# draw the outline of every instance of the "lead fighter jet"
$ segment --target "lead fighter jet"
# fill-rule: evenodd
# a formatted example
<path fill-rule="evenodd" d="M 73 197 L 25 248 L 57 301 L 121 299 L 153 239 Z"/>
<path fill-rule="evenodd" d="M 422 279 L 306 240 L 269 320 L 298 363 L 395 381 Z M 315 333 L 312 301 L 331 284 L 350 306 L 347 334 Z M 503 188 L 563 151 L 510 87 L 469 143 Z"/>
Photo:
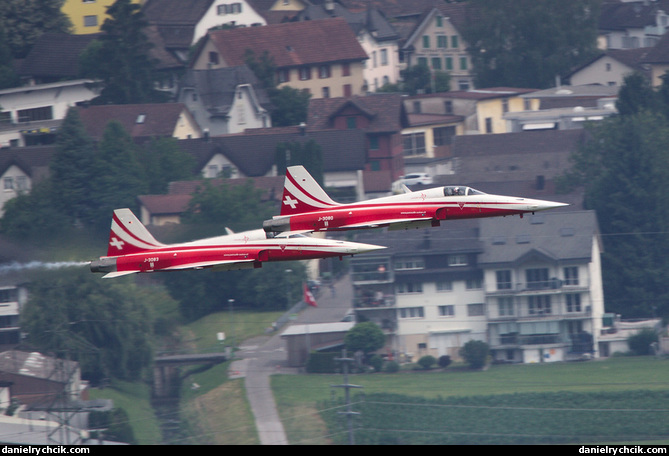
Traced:
<path fill-rule="evenodd" d="M 272 219 L 264 221 L 263 228 L 267 233 L 277 233 L 289 231 L 324 231 L 387 227 L 391 229 L 417 228 L 423 226 L 439 226 L 442 220 L 518 215 L 565 206 L 568 204 L 526 198 L 486 194 L 467 186 L 446 186 L 411 192 L 405 186 L 405 193 L 347 204 L 342 204 L 332 200 L 303 166 L 287 167 L 280 214 Z"/>
<path fill-rule="evenodd" d="M 90 267 L 92 272 L 105 273 L 104 278 L 111 278 L 136 273 L 210 268 L 214 270 L 229 270 L 259 268 L 265 262 L 303 260 L 352 255 L 386 248 L 381 246 L 310 237 L 300 234 L 285 233 L 271 237 L 261 229 L 237 233 L 230 232 L 226 235 L 184 243 L 167 245 L 159 243 L 128 208 L 114 210 L 109 239 L 107 255 L 91 262 Z"/>

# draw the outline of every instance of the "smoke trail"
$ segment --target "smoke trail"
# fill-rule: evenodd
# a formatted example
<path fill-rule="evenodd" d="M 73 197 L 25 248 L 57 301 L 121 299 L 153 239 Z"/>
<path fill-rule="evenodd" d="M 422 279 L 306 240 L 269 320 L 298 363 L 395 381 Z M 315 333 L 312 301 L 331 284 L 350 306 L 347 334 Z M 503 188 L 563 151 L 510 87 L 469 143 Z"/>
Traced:
<path fill-rule="evenodd" d="M 48 270 L 58 269 L 70 267 L 77 267 L 89 265 L 91 262 L 52 262 L 33 261 L 25 263 L 13 262 L 12 263 L 0 265 L 0 274 L 13 272 L 17 272 L 25 270 L 47 269 Z"/>

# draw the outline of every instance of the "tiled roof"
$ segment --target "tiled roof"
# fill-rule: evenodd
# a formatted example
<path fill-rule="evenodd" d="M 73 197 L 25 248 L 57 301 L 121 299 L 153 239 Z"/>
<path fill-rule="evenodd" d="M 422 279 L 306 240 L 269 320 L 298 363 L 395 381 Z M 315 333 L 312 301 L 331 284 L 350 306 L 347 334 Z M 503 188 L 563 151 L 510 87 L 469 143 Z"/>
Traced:
<path fill-rule="evenodd" d="M 647 64 L 658 63 L 663 64 L 669 62 L 669 33 L 665 33 L 656 44 L 656 45 L 647 52 L 641 59 L 641 63 Z"/>
<path fill-rule="evenodd" d="M 160 104 L 99 105 L 86 107 L 78 107 L 80 116 L 88 134 L 96 140 L 101 138 L 108 123 L 112 120 L 120 122 L 131 137 L 135 138 L 172 136 L 179 117 L 186 109 L 185 105 L 181 103 L 164 103 Z"/>
<path fill-rule="evenodd" d="M 310 100 L 307 119 L 309 129 L 326 129 L 331 128 L 334 117 L 345 108 L 350 107 L 367 116 L 370 120 L 370 126 L 364 130 L 368 132 L 398 132 L 408 125 L 408 121 L 402 100 L 402 95 L 390 93 L 386 94 L 375 94 L 356 96 L 345 98 L 341 97 L 335 98 L 322 98 Z"/>
<path fill-rule="evenodd" d="M 79 76 L 79 55 L 99 35 L 95 34 L 79 35 L 72 35 L 64 33 L 44 33 L 37 40 L 19 68 L 18 73 L 23 76 L 42 77 L 75 78 Z"/>
<path fill-rule="evenodd" d="M 245 52 L 250 49 L 260 56 L 267 50 L 277 67 L 290 67 L 323 63 L 358 61 L 367 59 L 367 55 L 361 46 L 352 30 L 344 20 L 340 18 L 287 23 L 255 27 L 250 27 L 210 31 L 209 37 L 216 47 L 227 66 L 236 66 L 245 64 Z"/>
<path fill-rule="evenodd" d="M 195 26 L 202 18 L 215 0 L 147 0 L 141 10 L 148 22 L 164 25 L 188 25 Z"/>

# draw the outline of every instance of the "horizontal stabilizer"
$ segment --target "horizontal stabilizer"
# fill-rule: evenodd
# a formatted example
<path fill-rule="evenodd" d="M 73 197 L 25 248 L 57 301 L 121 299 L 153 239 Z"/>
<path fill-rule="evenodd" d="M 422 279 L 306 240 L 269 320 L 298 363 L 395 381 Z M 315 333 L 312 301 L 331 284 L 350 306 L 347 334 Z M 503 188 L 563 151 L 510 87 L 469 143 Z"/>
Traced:
<path fill-rule="evenodd" d="M 140 272 L 141 271 L 117 271 L 115 272 L 111 272 L 106 274 L 101 278 L 114 278 L 118 277 L 132 274 Z"/>

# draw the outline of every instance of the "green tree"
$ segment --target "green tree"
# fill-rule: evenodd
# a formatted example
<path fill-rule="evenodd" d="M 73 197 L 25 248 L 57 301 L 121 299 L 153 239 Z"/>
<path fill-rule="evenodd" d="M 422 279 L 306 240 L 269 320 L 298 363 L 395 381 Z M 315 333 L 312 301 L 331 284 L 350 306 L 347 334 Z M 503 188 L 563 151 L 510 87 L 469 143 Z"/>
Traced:
<path fill-rule="evenodd" d="M 286 167 L 300 164 L 304 166 L 319 184 L 323 186 L 323 162 L 322 151 L 320 145 L 311 139 L 305 142 L 294 141 L 278 143 L 276 148 L 275 155 L 275 160 L 278 174 L 285 174 Z"/>
<path fill-rule="evenodd" d="M 91 214 L 98 206 L 96 199 L 96 190 L 93 178 L 98 171 L 97 154 L 94 142 L 87 133 L 77 110 L 70 108 L 59 130 L 56 142 L 56 152 L 50 163 L 50 180 L 57 183 L 59 190 L 50 196 L 55 206 L 61 212 L 63 217 L 72 221 L 83 222 L 88 220 Z"/>
<path fill-rule="evenodd" d="M 507 86 L 516 87 L 545 88 L 552 86 L 556 77 L 564 73 L 593 56 L 596 51 L 596 42 L 600 0 L 575 0 L 567 2 L 556 2 L 552 0 L 470 0 L 470 13 L 463 35 L 469 46 L 469 52 L 472 57 L 477 87 Z"/>
<path fill-rule="evenodd" d="M 401 90 L 413 95 L 420 93 L 435 93 L 448 91 L 450 86 L 450 74 L 445 72 L 438 71 L 432 72 L 426 64 L 418 64 L 401 71 L 403 81 L 399 86 Z"/>
<path fill-rule="evenodd" d="M 654 110 L 659 106 L 656 95 L 647 77 L 643 76 L 638 71 L 626 76 L 619 92 L 616 102 L 616 108 L 619 114 L 624 116 L 638 114 L 643 111 Z"/>
<path fill-rule="evenodd" d="M 137 210 L 137 196 L 145 193 L 146 187 L 144 171 L 138 160 L 137 146 L 119 121 L 110 121 L 105 128 L 102 138 L 99 143 L 96 163 L 97 169 L 91 180 L 93 184 L 96 207 L 90 212 L 87 222 L 94 227 L 108 227 L 112 211 L 123 206 Z"/>
<path fill-rule="evenodd" d="M 47 273 L 35 278 L 29 285 L 29 299 L 22 313 L 22 329 L 28 333 L 28 342 L 39 349 L 58 354 L 79 362 L 85 378 L 96 381 L 108 376 L 135 381 L 150 364 L 152 353 L 150 342 L 152 317 L 148 309 L 138 297 L 137 290 L 131 281 L 122 280 L 113 282 L 100 280 L 85 270 L 69 270 Z"/>
<path fill-rule="evenodd" d="M 352 352 L 361 351 L 366 355 L 371 353 L 384 347 L 386 341 L 386 337 L 380 327 L 374 322 L 369 321 L 357 324 L 346 333 L 344 340 L 346 348 Z"/>
<path fill-rule="evenodd" d="M 311 97 L 310 93 L 288 86 L 284 86 L 270 93 L 271 101 L 274 107 L 272 113 L 272 124 L 274 127 L 298 125 L 303 122 L 306 122 L 309 103 Z"/>
<path fill-rule="evenodd" d="M 9 47 L 14 58 L 20 59 L 26 56 L 39 36 L 47 32 L 59 32 L 66 33 L 70 32 L 72 24 L 67 16 L 61 12 L 61 8 L 65 0 L 2 0 L 0 4 L 0 28 L 4 28 L 6 35 L 6 42 Z"/>
<path fill-rule="evenodd" d="M 485 366 L 489 355 L 489 347 L 487 343 L 479 340 L 469 340 L 460 350 L 460 355 L 472 369 L 479 369 Z"/>
<path fill-rule="evenodd" d="M 182 151 L 179 147 L 176 138 L 154 138 L 140 147 L 138 151 L 139 157 L 139 162 L 143 168 L 145 177 L 148 194 L 162 194 L 167 193 L 169 183 L 175 181 L 192 179 L 195 174 L 195 161 L 192 156 Z"/>
<path fill-rule="evenodd" d="M 99 41 L 95 41 L 85 50 L 80 59 L 84 76 L 96 78 L 102 81 L 102 90 L 95 102 L 99 104 L 123 104 L 157 102 L 165 101 L 165 97 L 154 87 L 160 79 L 156 69 L 157 61 L 150 56 L 151 44 L 144 32 L 148 24 L 142 13 L 140 5 L 133 3 L 129 0 L 117 0 L 106 10 L 109 16 L 102 25 Z"/>
<path fill-rule="evenodd" d="M 6 32 L 1 22 L 0 23 L 0 89 L 15 87 L 20 86 L 20 80 L 14 69 L 13 62 L 13 58 L 11 54 L 11 50 L 9 46 Z"/>

